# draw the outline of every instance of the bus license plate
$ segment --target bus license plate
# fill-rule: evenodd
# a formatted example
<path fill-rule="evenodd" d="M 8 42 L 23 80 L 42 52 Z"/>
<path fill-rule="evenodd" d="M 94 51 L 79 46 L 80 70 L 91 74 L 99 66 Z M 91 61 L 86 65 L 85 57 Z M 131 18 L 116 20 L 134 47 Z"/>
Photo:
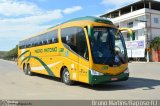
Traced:
<path fill-rule="evenodd" d="M 118 80 L 118 78 L 111 78 L 112 81 L 114 81 Z"/>

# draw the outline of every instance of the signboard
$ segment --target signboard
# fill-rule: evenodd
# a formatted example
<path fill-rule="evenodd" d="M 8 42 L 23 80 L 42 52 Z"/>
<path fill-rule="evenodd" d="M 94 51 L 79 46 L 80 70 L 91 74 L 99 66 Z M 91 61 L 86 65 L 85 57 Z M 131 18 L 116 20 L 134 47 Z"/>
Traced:
<path fill-rule="evenodd" d="M 131 49 L 127 49 L 127 53 L 128 57 L 132 57 L 132 54 Z"/>
<path fill-rule="evenodd" d="M 143 41 L 127 41 L 125 42 L 126 44 L 127 49 L 145 49 L 145 42 Z"/>
<path fill-rule="evenodd" d="M 145 41 L 143 40 L 138 40 L 136 41 L 128 41 L 124 42 L 126 43 L 126 45 L 128 57 L 138 58 L 143 57 L 145 57 Z"/>
<path fill-rule="evenodd" d="M 135 58 L 145 57 L 145 49 L 134 49 L 136 50 L 132 50 L 132 57 Z"/>

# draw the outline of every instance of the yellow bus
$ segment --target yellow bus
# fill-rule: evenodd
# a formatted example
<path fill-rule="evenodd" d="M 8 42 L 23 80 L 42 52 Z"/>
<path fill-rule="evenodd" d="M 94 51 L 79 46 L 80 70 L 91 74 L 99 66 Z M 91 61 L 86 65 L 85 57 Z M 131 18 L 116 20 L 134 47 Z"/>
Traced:
<path fill-rule="evenodd" d="M 43 32 L 36 35 L 23 40 L 19 42 L 18 57 L 18 67 L 23 70 L 26 75 L 32 75 L 33 73 L 37 73 L 51 76 L 61 78 L 63 83 L 70 85 L 76 81 L 85 83 L 93 85 L 94 84 L 107 83 L 105 82 L 126 81 L 129 77 L 128 64 L 128 60 L 127 53 L 124 40 L 122 35 L 119 29 L 110 21 L 106 19 L 88 16 L 84 17 L 73 19 L 59 25 L 50 28 Z"/>

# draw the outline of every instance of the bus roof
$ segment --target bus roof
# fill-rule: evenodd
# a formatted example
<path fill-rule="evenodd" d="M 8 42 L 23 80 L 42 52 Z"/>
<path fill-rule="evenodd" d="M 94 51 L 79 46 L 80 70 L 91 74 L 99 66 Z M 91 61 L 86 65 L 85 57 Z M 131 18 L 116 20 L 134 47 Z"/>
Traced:
<path fill-rule="evenodd" d="M 77 21 L 90 21 L 95 22 L 108 24 L 113 25 L 113 23 L 109 20 L 106 18 L 97 17 L 91 16 L 87 16 L 85 17 L 81 17 L 72 19 L 61 24 L 59 24 L 55 26 L 53 26 L 47 29 L 42 32 L 35 34 L 35 36 L 37 36 L 45 32 L 47 32 L 53 28 L 55 28 L 66 23 Z M 20 41 L 23 41 L 27 39 L 32 38 L 30 37 L 32 36 L 28 37 Z"/>
<path fill-rule="evenodd" d="M 108 18 L 95 17 L 91 16 L 87 16 L 85 17 L 75 18 L 70 20 L 58 25 L 48 28 L 49 29 L 53 28 L 60 25 L 70 22 L 77 21 L 84 21 L 84 20 L 96 22 L 108 24 L 114 25 L 113 24 L 110 20 L 106 19 Z"/>

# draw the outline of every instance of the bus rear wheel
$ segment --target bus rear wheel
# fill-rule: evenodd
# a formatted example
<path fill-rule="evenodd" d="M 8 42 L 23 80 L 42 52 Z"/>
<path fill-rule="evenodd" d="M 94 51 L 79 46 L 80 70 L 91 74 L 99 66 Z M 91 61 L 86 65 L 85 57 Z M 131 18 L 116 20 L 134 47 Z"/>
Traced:
<path fill-rule="evenodd" d="M 67 68 L 64 68 L 63 72 L 62 73 L 62 82 L 66 84 L 67 85 L 72 85 L 73 83 L 74 82 L 70 80 L 70 74 Z"/>

